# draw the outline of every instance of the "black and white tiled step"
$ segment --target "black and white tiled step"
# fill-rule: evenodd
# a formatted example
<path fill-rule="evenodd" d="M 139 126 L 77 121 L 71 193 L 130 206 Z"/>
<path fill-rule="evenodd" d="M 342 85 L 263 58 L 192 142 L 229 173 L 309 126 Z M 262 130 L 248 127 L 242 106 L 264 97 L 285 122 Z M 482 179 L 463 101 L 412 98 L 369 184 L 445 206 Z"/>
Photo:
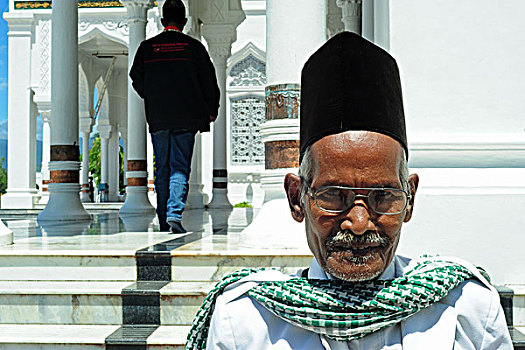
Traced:
<path fill-rule="evenodd" d="M 103 349 L 110 350 L 183 350 L 189 326 L 132 326 L 124 328 L 114 325 L 28 325 L 10 324 L 8 325 L 0 325 L 0 348 L 4 350 L 53 350 L 57 349 L 78 350 L 99 350 Z"/>
<path fill-rule="evenodd" d="M 127 282 L 95 282 L 35 281 L 31 282 L 5 281 L 0 284 L 0 324 L 33 324 L 90 325 L 151 324 L 166 325 L 186 325 L 191 324 L 192 319 L 208 292 L 213 286 L 214 282 L 138 282 L 131 284 Z"/>

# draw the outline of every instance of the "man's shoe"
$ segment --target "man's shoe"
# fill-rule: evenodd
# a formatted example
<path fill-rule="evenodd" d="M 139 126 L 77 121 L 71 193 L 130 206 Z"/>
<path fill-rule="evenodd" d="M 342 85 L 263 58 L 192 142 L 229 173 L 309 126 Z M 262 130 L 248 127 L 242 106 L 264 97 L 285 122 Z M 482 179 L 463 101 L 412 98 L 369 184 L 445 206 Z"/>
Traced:
<path fill-rule="evenodd" d="M 169 226 L 170 225 L 172 234 L 173 233 L 185 233 L 187 232 L 183 227 L 181 223 L 182 222 L 172 221 L 168 221 Z"/>

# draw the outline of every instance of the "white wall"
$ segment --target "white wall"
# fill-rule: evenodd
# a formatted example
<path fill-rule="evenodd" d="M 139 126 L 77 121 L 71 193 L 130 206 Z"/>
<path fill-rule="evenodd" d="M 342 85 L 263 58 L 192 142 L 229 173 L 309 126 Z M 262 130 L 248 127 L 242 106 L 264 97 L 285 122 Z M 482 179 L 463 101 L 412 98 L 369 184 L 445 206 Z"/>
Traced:
<path fill-rule="evenodd" d="M 525 120 L 525 23 L 522 15 L 525 11 L 525 2 L 521 0 L 492 1 L 488 0 L 390 0 L 390 51 L 397 60 L 400 68 L 403 89 L 411 165 L 420 175 L 420 188 L 413 220 L 404 227 L 399 252 L 415 257 L 423 253 L 460 256 L 486 268 L 496 284 L 525 284 L 525 255 L 523 251 L 525 244 Z"/>
<path fill-rule="evenodd" d="M 396 0 L 390 2 L 390 51 L 398 61 L 401 72 L 409 136 L 416 138 L 419 132 L 436 134 L 463 133 L 505 133 L 518 134 L 525 141 L 524 95 L 525 87 L 525 25 L 523 19 L 525 1 L 519 0 L 494 1 L 490 0 Z"/>

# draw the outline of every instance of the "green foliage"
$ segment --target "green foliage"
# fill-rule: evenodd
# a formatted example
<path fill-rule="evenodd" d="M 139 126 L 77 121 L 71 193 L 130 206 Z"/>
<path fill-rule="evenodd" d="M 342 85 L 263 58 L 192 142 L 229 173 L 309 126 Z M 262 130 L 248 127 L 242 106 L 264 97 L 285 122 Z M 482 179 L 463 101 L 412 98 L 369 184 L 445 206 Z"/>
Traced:
<path fill-rule="evenodd" d="M 253 208 L 253 206 L 249 203 L 245 201 L 244 202 L 238 203 L 233 206 L 235 208 Z"/>
<path fill-rule="evenodd" d="M 97 189 L 100 182 L 101 172 L 101 163 L 100 159 L 101 149 L 101 144 L 100 135 L 96 134 L 89 151 L 89 171 L 93 177 L 94 185 Z"/>
<path fill-rule="evenodd" d="M 0 160 L 0 194 L 4 194 L 6 193 L 7 183 L 7 172 L 5 168 L 3 166 L 4 161 L 5 163 L 5 159 L 3 156 Z"/>
<path fill-rule="evenodd" d="M 119 143 L 119 191 L 120 195 L 125 193 L 124 180 L 124 152 L 123 148 Z"/>
<path fill-rule="evenodd" d="M 96 134 L 91 146 L 89 153 L 89 171 L 93 177 L 94 185 L 96 189 L 100 183 L 101 171 L 101 163 L 100 159 L 101 147 L 101 142 L 100 138 L 98 134 Z M 125 192 L 124 183 L 124 153 L 123 148 L 119 143 L 119 193 L 122 194 Z"/>

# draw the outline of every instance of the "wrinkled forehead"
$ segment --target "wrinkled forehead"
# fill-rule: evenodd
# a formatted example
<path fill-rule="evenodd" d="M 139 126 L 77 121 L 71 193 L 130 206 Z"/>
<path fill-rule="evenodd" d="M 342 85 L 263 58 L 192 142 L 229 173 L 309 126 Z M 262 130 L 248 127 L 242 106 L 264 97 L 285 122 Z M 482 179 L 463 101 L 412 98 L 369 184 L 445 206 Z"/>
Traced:
<path fill-rule="evenodd" d="M 379 133 L 368 131 L 347 131 L 340 133 L 326 136 L 314 143 L 311 147 L 312 160 L 317 171 L 335 171 L 342 168 L 366 169 L 374 170 L 376 172 L 392 173 L 397 176 L 405 158 L 403 148 L 399 142 L 392 137 Z"/>

